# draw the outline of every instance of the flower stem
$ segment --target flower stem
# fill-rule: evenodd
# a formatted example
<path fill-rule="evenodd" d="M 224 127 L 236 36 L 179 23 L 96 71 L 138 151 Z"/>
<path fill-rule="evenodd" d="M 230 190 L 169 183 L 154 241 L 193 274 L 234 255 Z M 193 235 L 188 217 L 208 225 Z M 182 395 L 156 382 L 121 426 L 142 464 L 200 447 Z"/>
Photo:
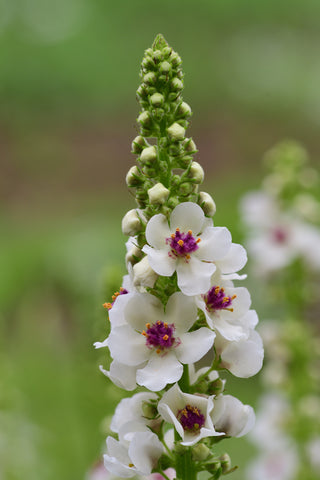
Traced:
<path fill-rule="evenodd" d="M 183 453 L 177 453 L 176 458 L 176 480 L 197 480 L 197 473 L 194 462 L 192 456 L 191 449 L 187 448 Z"/>

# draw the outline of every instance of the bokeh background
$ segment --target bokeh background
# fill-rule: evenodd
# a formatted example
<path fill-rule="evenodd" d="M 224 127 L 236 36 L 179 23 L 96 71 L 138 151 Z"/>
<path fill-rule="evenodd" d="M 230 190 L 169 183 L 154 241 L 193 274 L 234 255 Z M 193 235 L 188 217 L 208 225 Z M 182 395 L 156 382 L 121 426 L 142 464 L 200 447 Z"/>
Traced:
<path fill-rule="evenodd" d="M 0 0 L 0 220 L 0 478 L 4 480 L 81 480 L 101 454 L 107 422 L 123 392 L 110 385 L 97 369 L 107 353 L 93 350 L 92 343 L 106 337 L 106 313 L 101 306 L 118 287 L 124 272 L 125 237 L 121 233 L 121 217 L 135 204 L 126 188 L 124 177 L 135 158 L 130 153 L 132 139 L 137 135 L 136 118 L 139 112 L 134 93 L 139 84 L 139 66 L 144 52 L 159 31 L 182 57 L 185 74 L 184 98 L 194 111 L 190 132 L 199 148 L 197 159 L 206 170 L 205 189 L 214 197 L 218 207 L 215 223 L 229 227 L 235 241 L 242 241 L 237 202 L 246 190 L 259 187 L 263 173 L 261 159 L 265 151 L 282 138 L 294 138 L 306 145 L 315 166 L 319 166 L 320 88 L 320 2 L 316 0 L 175 0 L 118 0 Z M 259 390 L 259 376 L 249 380 L 230 380 L 227 391 L 254 405 Z M 224 443 L 234 462 L 243 465 L 245 457 L 252 455 L 252 449 L 243 439 Z M 234 480 L 243 479 L 241 470 L 233 475 Z"/>

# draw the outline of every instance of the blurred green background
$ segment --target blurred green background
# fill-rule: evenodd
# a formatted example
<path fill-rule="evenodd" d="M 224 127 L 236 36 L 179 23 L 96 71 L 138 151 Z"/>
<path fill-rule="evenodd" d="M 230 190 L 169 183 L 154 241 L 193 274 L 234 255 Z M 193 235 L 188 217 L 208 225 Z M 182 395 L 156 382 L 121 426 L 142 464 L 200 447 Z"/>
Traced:
<path fill-rule="evenodd" d="M 320 94 L 320 2 L 316 0 L 198 0 L 126 1 L 92 0 L 0 0 L 0 105 L 1 220 L 0 253 L 0 478 L 4 480 L 80 480 L 100 455 L 105 436 L 104 418 L 112 413 L 123 392 L 111 386 L 97 369 L 105 359 L 106 352 L 94 351 L 92 343 L 106 337 L 106 313 L 101 306 L 118 287 L 124 268 L 125 237 L 121 235 L 121 217 L 135 203 L 126 189 L 124 177 L 134 160 L 130 152 L 131 142 L 137 132 L 135 119 L 138 113 L 135 91 L 139 84 L 139 66 L 144 52 L 159 31 L 182 57 L 185 74 L 184 100 L 192 106 L 194 114 L 190 131 L 199 149 L 197 159 L 205 168 L 207 176 L 204 188 L 212 194 L 217 204 L 216 224 L 229 226 L 235 241 L 242 241 L 237 205 L 242 193 L 259 185 L 263 174 L 260 160 L 264 152 L 280 139 L 292 137 L 304 143 L 313 158 L 319 158 Z M 253 405 L 259 388 L 258 378 L 247 380 L 229 380 L 228 392 Z M 233 462 L 243 466 L 245 457 L 253 454 L 243 440 L 229 441 Z M 233 475 L 234 480 L 243 478 L 241 470 Z"/>

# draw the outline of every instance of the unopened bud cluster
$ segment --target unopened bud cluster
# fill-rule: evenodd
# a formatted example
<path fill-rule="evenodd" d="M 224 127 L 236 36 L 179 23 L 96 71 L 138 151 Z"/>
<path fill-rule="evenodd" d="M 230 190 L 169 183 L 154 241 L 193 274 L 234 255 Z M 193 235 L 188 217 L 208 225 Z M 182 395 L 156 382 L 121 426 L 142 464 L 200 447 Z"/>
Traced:
<path fill-rule="evenodd" d="M 171 211 L 181 202 L 190 201 L 198 203 L 203 209 L 206 216 L 211 217 L 215 212 L 214 202 L 208 193 L 198 191 L 200 185 L 204 179 L 204 173 L 200 164 L 192 159 L 197 150 L 194 141 L 186 136 L 186 132 L 192 112 L 190 106 L 182 100 L 183 81 L 182 62 L 180 57 L 167 43 L 160 34 L 154 42 L 153 47 L 146 50 L 142 62 L 140 75 L 142 82 L 137 91 L 137 98 L 140 104 L 141 110 L 137 122 L 141 133 L 134 138 L 132 145 L 132 151 L 137 157 L 137 165 L 130 168 L 126 178 L 128 187 L 134 191 L 138 206 L 143 212 L 146 220 L 150 219 L 155 213 L 162 213 L 169 217 Z"/>

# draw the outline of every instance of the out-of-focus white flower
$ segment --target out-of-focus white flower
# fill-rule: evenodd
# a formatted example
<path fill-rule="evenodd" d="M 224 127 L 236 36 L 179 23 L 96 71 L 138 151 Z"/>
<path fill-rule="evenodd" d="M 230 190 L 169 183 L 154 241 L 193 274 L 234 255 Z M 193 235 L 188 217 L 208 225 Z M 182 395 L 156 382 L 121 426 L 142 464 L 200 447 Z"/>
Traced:
<path fill-rule="evenodd" d="M 281 449 L 266 450 L 265 453 L 252 462 L 247 470 L 248 480 L 292 480 L 294 479 L 298 469 L 298 457 L 296 449 L 292 447 L 289 447 Z"/>
<path fill-rule="evenodd" d="M 242 204 L 242 212 L 244 223 L 249 227 L 247 247 L 255 264 L 255 270 L 261 274 L 266 274 L 284 268 L 297 258 L 304 260 L 310 269 L 318 270 L 320 267 L 320 255 L 318 246 L 320 241 L 320 231 L 315 227 L 301 220 L 291 212 L 281 212 L 275 200 L 270 196 L 262 192 L 257 192 L 246 195 L 243 199 Z"/>
<path fill-rule="evenodd" d="M 244 405 L 240 400 L 230 395 L 223 395 L 221 394 L 214 399 L 214 408 L 211 414 L 211 417 L 216 430 L 224 433 L 228 436 L 236 437 L 240 437 L 248 433 L 253 428 L 255 420 L 255 415 L 252 407 L 248 405 Z"/>
<path fill-rule="evenodd" d="M 127 304 L 123 314 L 127 323 L 113 328 L 107 342 L 113 359 L 117 362 L 135 368 L 139 367 L 136 371 L 136 380 L 138 384 L 144 386 L 153 391 L 159 391 L 169 383 L 173 383 L 181 378 L 183 371 L 183 364 L 194 363 L 204 356 L 213 345 L 215 333 L 205 327 L 199 329 L 192 332 L 188 332 L 195 321 L 197 316 L 197 309 L 191 297 L 186 297 L 180 292 L 176 292 L 169 298 L 165 313 L 161 301 L 154 296 L 146 293 L 142 294 L 135 294 Z"/>
<path fill-rule="evenodd" d="M 123 478 L 128 478 L 137 475 L 149 475 L 159 459 L 163 451 L 163 447 L 157 436 L 154 433 L 150 432 L 138 432 L 134 433 L 130 442 L 120 442 L 111 437 L 107 437 L 107 452 L 104 456 L 104 464 L 108 471 Z"/>
<path fill-rule="evenodd" d="M 194 295 L 205 293 L 210 287 L 210 279 L 216 268 L 215 262 L 223 259 L 228 253 L 231 247 L 231 233 L 224 227 L 213 227 L 209 219 L 205 218 L 204 213 L 200 206 L 191 202 L 185 202 L 177 206 L 172 212 L 170 218 L 170 228 L 165 216 L 161 214 L 154 215 L 149 221 L 146 228 L 146 237 L 148 244 L 143 247 L 143 251 L 148 255 L 149 263 L 155 272 L 163 276 L 171 276 L 177 270 L 178 286 L 185 295 Z"/>
<path fill-rule="evenodd" d="M 176 430 L 182 439 L 181 444 L 187 446 L 193 445 L 203 438 L 213 436 L 220 436 L 225 434 L 222 432 L 216 432 L 210 415 L 214 408 L 213 396 L 207 398 L 201 396 L 184 393 L 180 390 L 179 386 L 175 383 L 163 396 L 158 405 L 158 411 L 164 420 L 174 425 Z"/>
<path fill-rule="evenodd" d="M 315 472 L 319 472 L 320 470 L 320 436 L 314 436 L 307 445 L 307 448 L 306 448 L 310 463 Z"/>

